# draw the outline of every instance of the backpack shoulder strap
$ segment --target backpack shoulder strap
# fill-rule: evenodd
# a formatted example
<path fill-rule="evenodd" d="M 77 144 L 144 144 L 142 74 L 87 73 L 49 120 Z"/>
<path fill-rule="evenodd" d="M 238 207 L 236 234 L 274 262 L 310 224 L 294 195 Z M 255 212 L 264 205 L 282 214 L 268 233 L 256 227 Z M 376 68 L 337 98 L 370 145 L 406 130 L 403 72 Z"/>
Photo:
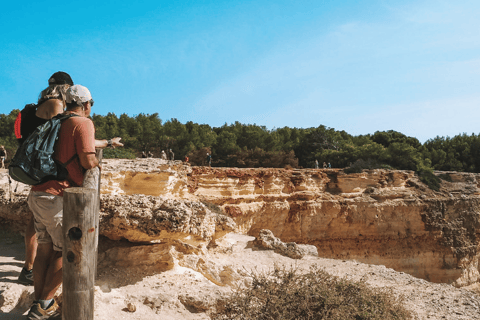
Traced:
<path fill-rule="evenodd" d="M 76 159 L 79 159 L 78 154 L 74 154 L 67 162 L 63 163 L 62 163 L 59 161 L 56 162 L 63 167 L 67 173 L 67 175 L 66 179 L 71 185 L 75 187 L 79 187 L 80 186 L 76 183 L 70 178 L 70 174 L 68 172 L 67 167 L 70 163 Z"/>

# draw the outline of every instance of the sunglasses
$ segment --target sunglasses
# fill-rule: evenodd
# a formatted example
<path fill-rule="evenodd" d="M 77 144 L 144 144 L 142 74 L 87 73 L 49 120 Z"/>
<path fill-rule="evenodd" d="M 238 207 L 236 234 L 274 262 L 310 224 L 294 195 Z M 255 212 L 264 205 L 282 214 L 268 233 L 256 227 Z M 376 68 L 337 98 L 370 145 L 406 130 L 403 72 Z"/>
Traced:
<path fill-rule="evenodd" d="M 94 104 L 94 100 L 92 98 L 90 101 L 89 99 L 90 105 L 92 108 Z"/>

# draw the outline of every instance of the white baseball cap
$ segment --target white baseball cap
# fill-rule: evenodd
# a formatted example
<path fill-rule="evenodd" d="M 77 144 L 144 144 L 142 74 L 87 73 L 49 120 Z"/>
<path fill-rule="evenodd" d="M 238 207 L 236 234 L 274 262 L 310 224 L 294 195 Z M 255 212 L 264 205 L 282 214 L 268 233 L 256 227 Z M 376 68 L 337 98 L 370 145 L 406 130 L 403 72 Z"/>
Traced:
<path fill-rule="evenodd" d="M 73 85 L 67 89 L 65 100 L 68 103 L 76 102 L 78 104 L 82 104 L 89 101 L 92 101 L 92 97 L 90 91 L 85 87 L 81 85 Z"/>

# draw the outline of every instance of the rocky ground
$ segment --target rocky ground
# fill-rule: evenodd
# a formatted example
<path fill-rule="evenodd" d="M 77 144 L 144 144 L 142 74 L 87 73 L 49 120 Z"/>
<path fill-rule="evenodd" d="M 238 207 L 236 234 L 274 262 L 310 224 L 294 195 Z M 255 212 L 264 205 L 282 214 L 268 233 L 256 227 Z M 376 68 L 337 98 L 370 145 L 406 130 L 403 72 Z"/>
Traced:
<path fill-rule="evenodd" d="M 477 293 L 479 288 L 471 287 L 459 289 L 447 284 L 434 284 L 382 266 L 365 264 L 355 262 L 320 258 L 308 255 L 300 259 L 291 259 L 272 250 L 260 250 L 253 245 L 255 238 L 248 236 L 230 233 L 218 242 L 218 247 L 209 250 L 204 257 L 212 269 L 231 270 L 228 274 L 235 277 L 231 283 L 239 283 L 248 278 L 248 273 L 254 270 L 261 271 L 272 269 L 274 265 L 283 265 L 305 270 L 315 264 L 332 274 L 354 280 L 363 280 L 373 287 L 390 288 L 395 295 L 404 299 L 406 307 L 414 313 L 416 319 L 480 319 L 480 297 Z M 191 268 L 180 266 L 177 260 L 173 269 L 158 273 L 147 272 L 140 267 L 110 268 L 101 268 L 95 284 L 95 320 L 138 319 L 192 319 L 209 319 L 208 313 L 214 306 L 216 300 L 227 296 L 232 286 L 219 286 Z M 23 264 L 24 250 L 22 237 L 18 234 L 3 230 L 0 233 L 0 319 L 23 319 L 33 298 L 33 288 L 15 283 Z"/>
<path fill-rule="evenodd" d="M 248 282 L 250 273 L 272 270 L 275 265 L 295 268 L 302 272 L 314 264 L 331 274 L 353 280 L 361 280 L 374 287 L 388 289 L 405 303 L 416 319 L 480 319 L 480 289 L 478 281 L 478 248 L 480 176 L 448 172 L 451 182 L 442 181 L 441 192 L 434 192 L 422 185 L 413 172 L 372 171 L 354 175 L 344 175 L 337 171 L 262 169 L 254 170 L 199 168 L 193 169 L 174 163 L 137 160 L 106 161 L 103 174 L 98 276 L 95 283 L 95 320 L 136 319 L 208 319 L 217 301 L 226 298 L 234 286 Z M 13 182 L 0 169 L 0 319 L 23 319 L 33 299 L 33 288 L 15 283 L 23 265 L 24 253 L 23 237 L 17 232 L 24 229 L 30 215 L 25 203 L 28 188 Z M 288 245 L 277 239 L 273 241 L 247 236 L 262 234 L 262 229 L 268 229 L 285 241 L 316 244 L 322 256 L 336 259 L 319 258 L 310 251 L 304 257 L 296 246 Z M 410 276 L 421 269 L 428 272 L 426 279 L 451 283 L 462 275 L 463 282 L 457 281 L 457 286 L 476 283 L 468 287 L 456 288 L 451 285 L 434 283 Z M 410 275 L 383 266 L 356 262 L 363 257 L 365 262 L 384 264 L 389 261 L 397 270 L 409 270 Z M 459 260 L 452 252 L 472 254 Z M 229 218 L 218 212 L 226 211 Z"/>

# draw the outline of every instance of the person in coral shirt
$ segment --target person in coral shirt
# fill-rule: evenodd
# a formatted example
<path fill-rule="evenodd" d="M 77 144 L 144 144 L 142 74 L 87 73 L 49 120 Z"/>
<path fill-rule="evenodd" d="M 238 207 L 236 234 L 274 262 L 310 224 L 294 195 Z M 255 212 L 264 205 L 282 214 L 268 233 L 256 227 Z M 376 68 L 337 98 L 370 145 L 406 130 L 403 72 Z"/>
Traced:
<path fill-rule="evenodd" d="M 56 316 L 58 305 L 53 298 L 56 291 L 62 283 L 62 254 L 63 238 L 62 231 L 63 209 L 63 192 L 66 188 L 83 185 L 83 171 L 100 165 L 95 155 L 95 131 L 93 122 L 88 118 L 93 104 L 93 99 L 88 89 L 80 85 L 74 85 L 67 89 L 65 100 L 67 104 L 67 109 L 65 113 L 77 115 L 65 120 L 62 124 L 55 147 L 54 157 L 63 163 L 75 157 L 66 167 L 69 175 L 67 180 L 62 181 L 52 180 L 32 187 L 27 201 L 35 219 L 35 230 L 37 235 L 38 247 L 33 269 L 34 281 L 35 300 L 28 314 L 26 319 L 46 319 Z"/>

